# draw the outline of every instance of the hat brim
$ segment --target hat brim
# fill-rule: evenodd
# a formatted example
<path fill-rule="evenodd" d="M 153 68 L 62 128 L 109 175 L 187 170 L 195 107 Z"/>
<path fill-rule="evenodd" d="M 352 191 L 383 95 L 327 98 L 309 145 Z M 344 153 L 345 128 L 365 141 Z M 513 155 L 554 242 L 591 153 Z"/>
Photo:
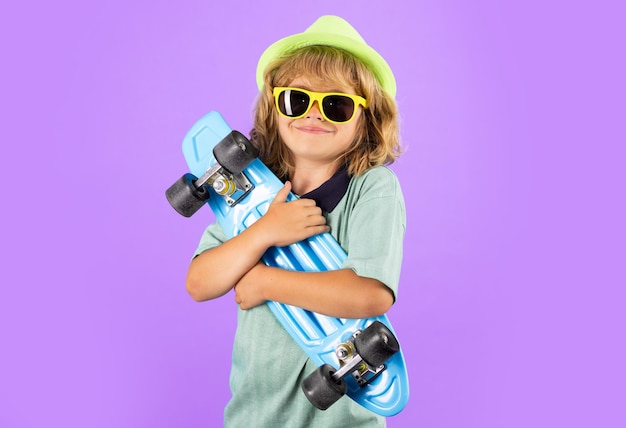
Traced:
<path fill-rule="evenodd" d="M 276 59 L 297 49 L 308 46 L 317 45 L 323 45 L 336 47 L 344 50 L 352 54 L 367 66 L 371 70 L 383 89 L 393 98 L 396 94 L 396 82 L 392 71 L 388 64 L 382 56 L 367 44 L 357 42 L 352 38 L 334 34 L 308 32 L 304 32 L 283 38 L 279 40 L 266 49 L 259 60 L 256 75 L 257 85 L 260 91 L 264 84 L 264 72 L 269 63 Z"/>

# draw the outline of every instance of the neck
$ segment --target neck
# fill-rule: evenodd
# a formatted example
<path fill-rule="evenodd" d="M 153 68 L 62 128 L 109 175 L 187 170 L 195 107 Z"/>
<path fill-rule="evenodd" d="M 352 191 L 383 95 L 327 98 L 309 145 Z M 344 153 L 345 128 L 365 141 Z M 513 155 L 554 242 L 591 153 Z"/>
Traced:
<path fill-rule="evenodd" d="M 305 194 L 317 188 L 334 175 L 338 168 L 337 164 L 327 164 L 325 165 L 297 165 L 291 175 L 290 179 L 294 193 L 301 195 Z"/>

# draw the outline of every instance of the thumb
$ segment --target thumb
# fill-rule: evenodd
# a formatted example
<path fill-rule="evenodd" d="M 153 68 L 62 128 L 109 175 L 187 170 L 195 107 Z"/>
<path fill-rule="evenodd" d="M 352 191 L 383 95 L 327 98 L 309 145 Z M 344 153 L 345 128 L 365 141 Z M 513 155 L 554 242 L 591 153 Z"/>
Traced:
<path fill-rule="evenodd" d="M 286 181 L 285 184 L 282 189 L 279 190 L 274 199 L 271 203 L 276 203 L 285 202 L 291 190 L 292 186 L 290 181 Z"/>

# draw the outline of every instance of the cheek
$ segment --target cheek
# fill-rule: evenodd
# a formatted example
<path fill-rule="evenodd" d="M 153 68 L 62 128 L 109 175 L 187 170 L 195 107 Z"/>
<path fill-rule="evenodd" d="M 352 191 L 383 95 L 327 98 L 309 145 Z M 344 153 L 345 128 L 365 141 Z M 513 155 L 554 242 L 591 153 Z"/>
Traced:
<path fill-rule="evenodd" d="M 349 145 L 354 141 L 357 135 L 359 127 L 357 125 L 358 121 L 357 123 L 356 121 L 345 125 L 347 126 L 341 130 L 342 142 L 343 140 L 344 144 Z"/>
<path fill-rule="evenodd" d="M 283 117 L 279 115 L 277 122 L 277 126 L 279 135 L 284 139 L 288 131 L 290 126 L 291 120 Z"/>
<path fill-rule="evenodd" d="M 361 141 L 365 140 L 368 134 L 367 125 L 365 119 L 362 115 L 358 120 L 351 124 L 353 126 L 352 133 L 353 139 L 357 139 Z"/>

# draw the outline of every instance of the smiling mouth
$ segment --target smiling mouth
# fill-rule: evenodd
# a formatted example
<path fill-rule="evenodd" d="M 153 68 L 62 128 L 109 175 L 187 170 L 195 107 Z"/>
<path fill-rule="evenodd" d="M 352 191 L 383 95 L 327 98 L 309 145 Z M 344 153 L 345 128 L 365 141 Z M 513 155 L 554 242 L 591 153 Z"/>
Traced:
<path fill-rule="evenodd" d="M 298 130 L 304 132 L 308 133 L 321 134 L 330 133 L 331 131 L 325 129 L 320 127 L 308 126 L 303 126 L 301 127 L 297 127 Z"/>

